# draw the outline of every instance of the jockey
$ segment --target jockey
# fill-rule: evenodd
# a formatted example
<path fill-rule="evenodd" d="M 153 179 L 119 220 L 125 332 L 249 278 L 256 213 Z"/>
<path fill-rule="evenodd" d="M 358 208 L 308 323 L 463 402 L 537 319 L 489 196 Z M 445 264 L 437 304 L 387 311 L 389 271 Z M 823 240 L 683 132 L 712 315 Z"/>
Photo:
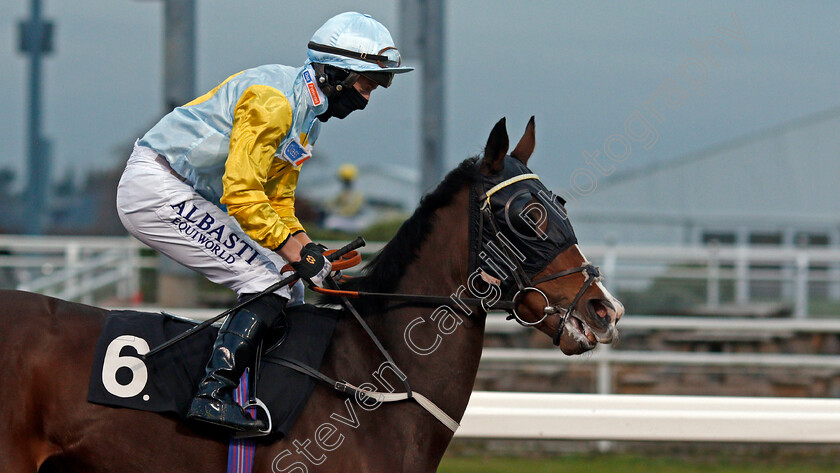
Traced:
<path fill-rule="evenodd" d="M 235 291 L 241 300 L 260 292 L 291 273 L 280 273 L 287 261 L 304 281 L 322 287 L 332 268 L 322 253 L 322 247 L 312 242 L 295 215 L 295 189 L 301 166 L 310 156 L 322 122 L 332 118 L 344 119 L 351 111 L 364 109 L 376 86 L 389 87 L 395 73 L 409 72 L 413 68 L 401 66 L 400 57 L 388 30 L 370 16 L 352 12 L 336 15 L 316 31 L 308 45 L 308 59 L 302 68 L 268 64 L 234 74 L 211 91 L 170 112 L 137 141 L 118 186 L 117 207 L 121 221 L 132 235 L 166 256 Z M 188 417 L 241 431 L 264 430 L 264 422 L 254 419 L 233 401 L 233 391 L 247 366 L 252 363 L 258 343 L 286 306 L 303 303 L 303 286 L 301 282 L 260 298 L 226 319 L 218 335 L 207 368 L 188 413 Z"/>

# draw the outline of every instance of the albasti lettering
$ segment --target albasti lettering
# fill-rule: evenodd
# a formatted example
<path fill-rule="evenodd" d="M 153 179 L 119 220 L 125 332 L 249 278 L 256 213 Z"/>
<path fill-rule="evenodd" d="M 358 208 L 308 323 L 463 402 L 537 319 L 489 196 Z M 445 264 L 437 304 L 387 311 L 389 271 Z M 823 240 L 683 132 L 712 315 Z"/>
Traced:
<path fill-rule="evenodd" d="M 224 224 L 215 225 L 215 218 L 207 212 L 195 212 L 199 209 L 193 204 L 187 209 L 187 202 L 171 205 L 180 217 L 173 218 L 172 224 L 179 232 L 195 241 L 198 245 L 202 246 L 215 256 L 229 264 L 233 263 L 237 258 L 249 258 L 245 261 L 250 265 L 259 253 L 234 232 L 228 230 Z"/>

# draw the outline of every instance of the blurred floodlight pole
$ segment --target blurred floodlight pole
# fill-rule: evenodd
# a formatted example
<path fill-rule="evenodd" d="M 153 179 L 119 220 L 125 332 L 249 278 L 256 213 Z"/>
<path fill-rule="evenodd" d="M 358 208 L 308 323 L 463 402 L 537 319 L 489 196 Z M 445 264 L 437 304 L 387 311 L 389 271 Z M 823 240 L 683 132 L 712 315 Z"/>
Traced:
<path fill-rule="evenodd" d="M 49 214 L 48 202 L 51 152 L 50 143 L 41 133 L 41 60 L 43 55 L 52 51 L 52 41 L 53 23 L 41 21 L 41 0 L 31 0 L 31 15 L 29 19 L 19 22 L 19 49 L 29 57 L 29 102 L 27 130 L 28 179 L 24 195 L 28 203 L 27 214 L 29 218 L 27 233 L 34 234 L 41 234 L 46 230 Z"/>
<path fill-rule="evenodd" d="M 164 112 L 167 113 L 177 107 L 187 103 L 195 98 L 195 0 L 164 0 Z M 159 281 L 158 301 L 162 304 L 192 306 L 197 303 L 197 283 L 190 270 L 168 258 L 164 257 L 158 259 Z"/>
<path fill-rule="evenodd" d="M 195 32 L 195 0 L 162 0 L 164 7 L 164 32 L 163 45 L 164 49 L 163 112 L 168 113 L 177 107 L 187 103 L 195 98 L 195 53 L 196 49 Z M 196 281 L 191 270 L 166 257 L 160 257 L 158 261 L 159 286 L 158 303 L 168 306 L 194 306 L 197 302 Z"/>
<path fill-rule="evenodd" d="M 195 0 L 151 0 L 152 2 L 161 1 L 164 6 L 164 36 L 163 40 L 164 54 L 164 76 L 163 87 L 164 99 L 163 103 L 164 113 L 168 113 L 175 108 L 195 99 Z"/>
<path fill-rule="evenodd" d="M 195 91 L 195 0 L 164 0 L 165 19 L 164 58 L 164 76 L 165 111 L 167 112 L 194 99 Z"/>
<path fill-rule="evenodd" d="M 405 60 L 419 60 L 421 68 L 421 168 L 420 191 L 423 193 L 433 188 L 443 177 L 445 127 L 444 110 L 444 0 L 401 0 L 401 51 Z"/>

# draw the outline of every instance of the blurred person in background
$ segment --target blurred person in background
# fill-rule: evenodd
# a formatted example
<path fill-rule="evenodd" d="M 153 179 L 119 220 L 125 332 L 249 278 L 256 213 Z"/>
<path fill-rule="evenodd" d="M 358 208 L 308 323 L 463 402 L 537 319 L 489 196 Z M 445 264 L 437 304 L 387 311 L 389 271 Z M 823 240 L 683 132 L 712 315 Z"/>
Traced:
<path fill-rule="evenodd" d="M 351 12 L 334 16 L 315 32 L 308 46 L 308 58 L 302 68 L 268 64 L 234 74 L 211 91 L 168 113 L 136 143 L 118 187 L 117 206 L 121 222 L 132 235 L 161 253 L 236 292 L 240 300 L 252 297 L 291 273 L 280 272 L 287 262 L 304 281 L 322 287 L 332 267 L 322 254 L 323 247 L 312 242 L 295 215 L 295 190 L 302 164 L 310 157 L 322 123 L 332 118 L 343 119 L 353 111 L 364 109 L 374 88 L 390 86 L 393 76 L 413 69 L 401 66 L 400 56 L 388 30 L 370 16 Z M 218 335 L 205 372 L 187 417 L 240 431 L 265 430 L 264 421 L 253 418 L 233 400 L 233 392 L 247 366 L 251 364 L 260 340 L 286 307 L 303 303 L 303 285 L 299 282 L 256 300 L 227 318 Z"/>
<path fill-rule="evenodd" d="M 351 233 L 360 231 L 371 223 L 372 219 L 369 213 L 364 212 L 365 199 L 363 194 L 355 186 L 358 175 L 358 167 L 348 163 L 339 167 L 336 176 L 341 184 L 341 190 L 327 203 L 326 208 L 328 214 L 324 222 L 325 228 Z"/>

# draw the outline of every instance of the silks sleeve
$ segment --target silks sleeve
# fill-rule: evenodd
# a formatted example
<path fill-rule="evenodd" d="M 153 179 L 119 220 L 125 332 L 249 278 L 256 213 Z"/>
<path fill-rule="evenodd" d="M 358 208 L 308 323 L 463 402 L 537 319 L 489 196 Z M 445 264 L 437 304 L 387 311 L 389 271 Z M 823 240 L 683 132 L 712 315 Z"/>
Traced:
<path fill-rule="evenodd" d="M 235 218 L 245 232 L 263 247 L 274 249 L 282 245 L 292 232 L 272 205 L 265 188 L 276 150 L 292 125 L 292 109 L 286 97 L 279 90 L 263 85 L 255 85 L 248 88 L 241 96 L 235 108 L 231 133 L 229 155 L 225 165 L 221 202 L 227 206 L 228 213 Z"/>
<path fill-rule="evenodd" d="M 271 175 L 273 176 L 266 185 L 266 191 L 271 201 L 272 206 L 278 215 L 281 221 L 290 230 L 292 234 L 305 230 L 299 221 L 295 214 L 295 191 L 301 166 L 296 167 L 287 161 L 281 160 L 276 160 L 279 164 L 279 169 Z"/>

